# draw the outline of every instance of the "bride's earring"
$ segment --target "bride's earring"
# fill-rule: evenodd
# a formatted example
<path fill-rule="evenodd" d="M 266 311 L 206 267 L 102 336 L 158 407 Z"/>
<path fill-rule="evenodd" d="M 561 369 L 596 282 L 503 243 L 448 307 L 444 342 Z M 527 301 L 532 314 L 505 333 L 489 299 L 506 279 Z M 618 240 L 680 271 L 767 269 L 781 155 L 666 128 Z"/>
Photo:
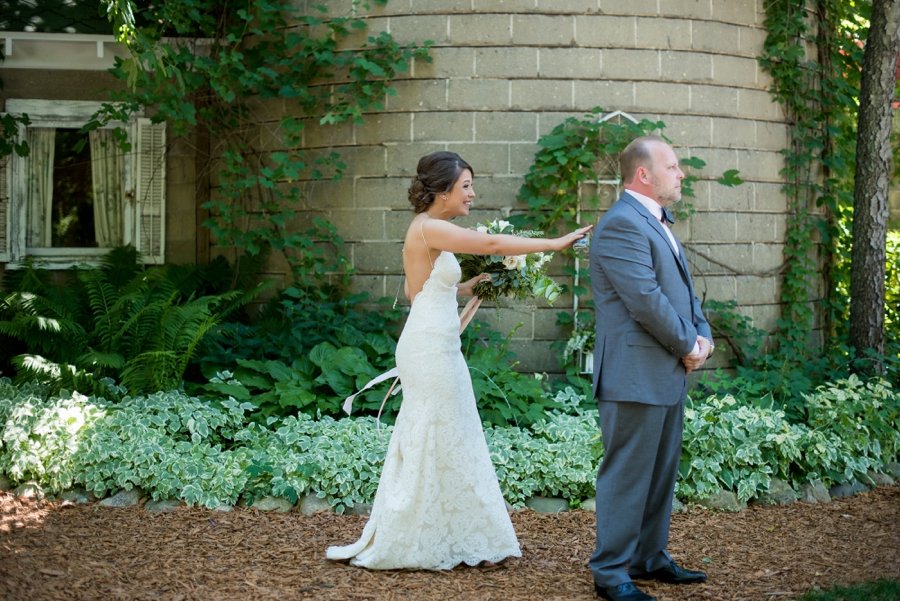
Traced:
<path fill-rule="evenodd" d="M 447 196 L 445 195 L 444 195 L 441 197 L 445 200 L 447 200 Z"/>

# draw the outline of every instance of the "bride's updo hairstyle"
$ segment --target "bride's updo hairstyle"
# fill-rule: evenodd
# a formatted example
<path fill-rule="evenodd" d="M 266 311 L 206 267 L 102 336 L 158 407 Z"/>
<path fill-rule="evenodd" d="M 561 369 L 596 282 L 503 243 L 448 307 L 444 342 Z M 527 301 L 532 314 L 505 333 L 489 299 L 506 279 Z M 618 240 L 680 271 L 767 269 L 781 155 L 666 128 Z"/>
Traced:
<path fill-rule="evenodd" d="M 447 151 L 439 151 L 422 157 L 418 163 L 416 176 L 408 191 L 408 200 L 412 205 L 416 214 L 426 211 L 434 201 L 436 195 L 449 192 L 456 183 L 463 171 L 467 169 L 474 175 L 473 169 L 458 154 Z"/>

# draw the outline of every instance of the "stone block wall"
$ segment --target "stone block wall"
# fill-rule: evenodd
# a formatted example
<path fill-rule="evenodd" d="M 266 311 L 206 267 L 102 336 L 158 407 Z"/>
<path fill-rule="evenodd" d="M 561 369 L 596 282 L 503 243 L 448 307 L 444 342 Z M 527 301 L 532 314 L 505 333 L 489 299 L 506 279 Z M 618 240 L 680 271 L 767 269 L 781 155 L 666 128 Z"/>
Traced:
<path fill-rule="evenodd" d="M 686 246 L 700 297 L 738 301 L 759 327 L 772 330 L 779 313 L 780 276 L 786 217 L 780 150 L 788 144 L 784 114 L 767 91 L 770 81 L 757 62 L 765 37 L 763 0 L 390 0 L 384 7 L 374 7 L 367 17 L 368 31 L 351 37 L 344 46 L 348 51 L 364 43 L 366 36 L 386 30 L 400 42 L 434 41 L 431 64 L 419 60 L 394 85 L 398 95 L 387 98 L 385 111 L 367 115 L 365 124 L 326 129 L 310 121 L 304 143 L 309 153 L 337 150 L 348 167 L 342 182 L 309 182 L 303 211 L 331 219 L 348 242 L 348 253 L 356 271 L 353 288 L 379 296 L 394 297 L 401 272 L 401 241 L 412 214 L 405 195 L 419 157 L 435 150 L 456 151 L 474 166 L 476 199 L 470 217 L 459 222 L 466 226 L 523 210 L 515 197 L 533 160 L 539 138 L 569 116 L 580 116 L 597 106 L 663 122 L 679 157 L 701 157 L 708 165 L 699 174 L 693 216 L 676 224 L 674 229 Z M 555 324 L 557 311 L 573 308 L 571 298 L 558 301 L 555 307 L 515 305 L 503 311 L 500 327 L 507 331 L 520 322 L 512 347 L 529 371 L 558 371 L 550 343 L 563 334 Z M 261 130 L 270 129 L 290 106 L 276 103 L 260 111 Z M 350 0 L 294 2 L 302 10 L 321 2 L 335 15 L 348 11 Z M 746 183 L 732 189 L 714 181 L 728 169 L 737 169 Z M 712 366 L 726 364 L 727 352 L 718 355 Z M 494 311 L 486 310 L 479 317 L 496 322 Z M 274 262 L 271 275 L 285 277 Z"/>

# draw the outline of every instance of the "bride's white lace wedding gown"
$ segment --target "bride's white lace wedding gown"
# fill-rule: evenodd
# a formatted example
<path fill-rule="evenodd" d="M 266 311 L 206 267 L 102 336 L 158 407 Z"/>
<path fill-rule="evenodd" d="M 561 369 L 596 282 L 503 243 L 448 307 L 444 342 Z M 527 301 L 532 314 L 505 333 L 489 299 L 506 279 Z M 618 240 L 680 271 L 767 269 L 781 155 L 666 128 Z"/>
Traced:
<path fill-rule="evenodd" d="M 370 518 L 359 540 L 349 546 L 328 548 L 326 557 L 373 569 L 450 569 L 463 562 L 472 566 L 484 560 L 494 562 L 521 554 L 489 454 L 476 405 L 469 370 L 461 352 L 456 287 L 462 273 L 454 255 L 443 251 L 434 263 L 432 273 L 414 302 L 396 349 L 396 360 L 403 390 L 403 402 L 393 429 Z"/>

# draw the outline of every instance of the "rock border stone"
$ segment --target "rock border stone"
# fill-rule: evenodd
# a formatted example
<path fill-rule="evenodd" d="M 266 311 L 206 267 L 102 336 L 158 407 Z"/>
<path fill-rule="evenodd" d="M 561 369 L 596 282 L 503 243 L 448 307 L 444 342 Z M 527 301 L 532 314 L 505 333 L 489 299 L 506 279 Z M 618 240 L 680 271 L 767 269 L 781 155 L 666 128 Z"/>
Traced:
<path fill-rule="evenodd" d="M 12 494 L 19 498 L 28 498 L 43 499 L 45 495 L 42 487 L 36 481 L 28 481 L 12 489 Z"/>
<path fill-rule="evenodd" d="M 292 510 L 294 506 L 289 500 L 281 497 L 265 496 L 253 502 L 251 508 L 264 512 L 286 513 Z"/>
<path fill-rule="evenodd" d="M 829 493 L 832 498 L 840 498 L 853 496 L 857 494 L 870 491 L 870 489 L 859 481 L 853 480 L 852 482 L 837 484 L 829 489 Z"/>
<path fill-rule="evenodd" d="M 768 492 L 759 494 L 755 501 L 757 504 L 772 505 L 786 505 L 797 501 L 799 497 L 798 493 L 791 486 L 788 482 L 776 477 L 771 477 Z"/>
<path fill-rule="evenodd" d="M 697 501 L 698 504 L 708 509 L 714 510 L 736 512 L 747 508 L 747 503 L 740 501 L 734 492 L 721 489 L 715 493 L 707 497 Z"/>
<path fill-rule="evenodd" d="M 175 499 L 164 499 L 158 501 L 150 500 L 144 505 L 144 509 L 149 513 L 160 513 L 173 510 L 181 507 L 185 504 L 181 500 Z"/>
<path fill-rule="evenodd" d="M 540 513 L 553 514 L 557 514 L 569 510 L 569 501 L 563 498 L 534 496 L 525 501 L 525 505 L 531 509 Z"/>
<path fill-rule="evenodd" d="M 316 493 L 312 493 L 302 496 L 297 506 L 304 515 L 311 515 L 317 511 L 325 510 L 332 511 L 332 507 L 326 498 L 319 498 Z"/>
<path fill-rule="evenodd" d="M 820 480 L 817 479 L 800 485 L 800 501 L 806 503 L 812 504 L 823 503 L 830 503 L 832 499 L 828 490 Z"/>
<path fill-rule="evenodd" d="M 114 495 L 104 499 L 99 502 L 99 506 L 110 507 L 126 507 L 140 504 L 141 499 L 146 496 L 144 490 L 138 487 L 135 487 L 130 490 L 120 490 Z"/>

